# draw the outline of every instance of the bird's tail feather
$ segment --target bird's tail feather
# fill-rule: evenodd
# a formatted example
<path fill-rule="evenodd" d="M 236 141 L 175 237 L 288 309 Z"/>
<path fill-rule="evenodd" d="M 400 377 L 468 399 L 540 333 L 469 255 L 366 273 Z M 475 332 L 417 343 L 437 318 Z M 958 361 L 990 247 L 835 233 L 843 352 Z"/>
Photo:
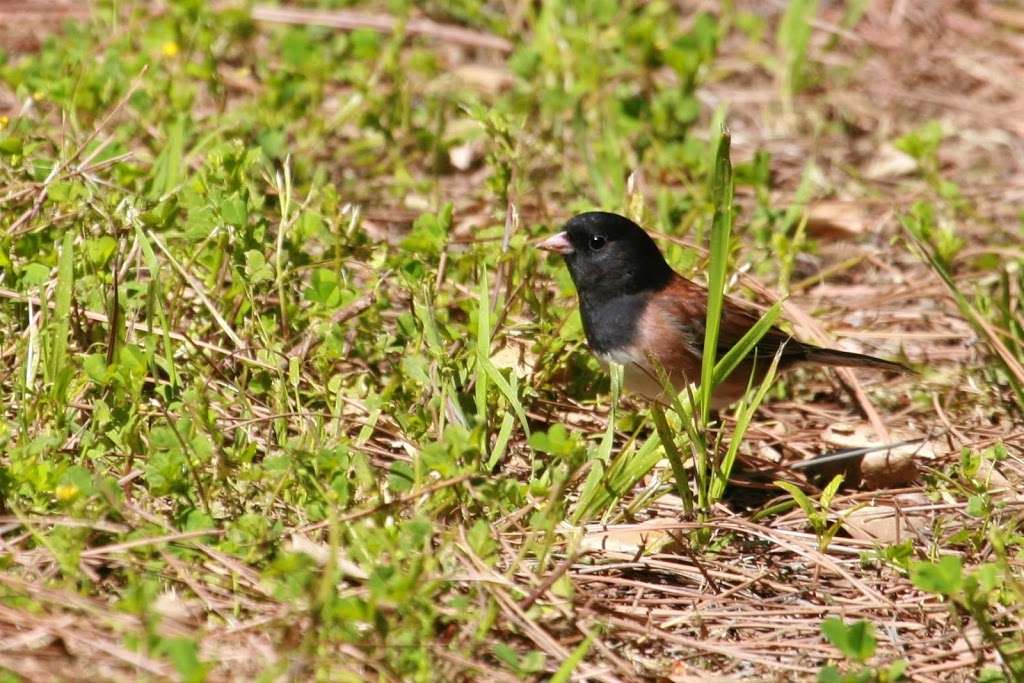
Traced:
<path fill-rule="evenodd" d="M 901 373 L 914 373 L 912 369 L 900 363 L 852 352 L 808 346 L 805 350 L 805 357 L 807 361 L 838 367 L 871 367 Z"/>

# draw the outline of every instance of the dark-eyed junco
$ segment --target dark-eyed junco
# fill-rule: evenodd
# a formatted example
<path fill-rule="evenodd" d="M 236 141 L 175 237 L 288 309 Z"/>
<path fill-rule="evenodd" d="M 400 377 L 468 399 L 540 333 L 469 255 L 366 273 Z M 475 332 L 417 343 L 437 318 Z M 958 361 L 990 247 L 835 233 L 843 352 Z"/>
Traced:
<path fill-rule="evenodd" d="M 577 215 L 566 223 L 563 231 L 539 243 L 538 248 L 563 255 L 577 289 L 583 325 L 590 348 L 601 361 L 622 363 L 626 388 L 650 399 L 660 400 L 664 394 L 655 369 L 659 364 L 667 373 L 678 390 L 688 382 L 699 382 L 706 323 L 707 290 L 673 272 L 651 237 L 639 226 L 623 216 L 605 212 L 588 212 Z M 717 410 L 732 403 L 744 394 L 753 369 L 755 383 L 760 381 L 781 346 L 780 369 L 802 364 L 830 366 L 872 367 L 905 373 L 908 369 L 897 363 L 846 351 L 827 349 L 800 342 L 778 328 L 771 328 L 754 350 L 715 390 L 711 407 Z M 742 303 L 726 296 L 721 314 L 717 354 L 720 359 L 761 317 Z"/>

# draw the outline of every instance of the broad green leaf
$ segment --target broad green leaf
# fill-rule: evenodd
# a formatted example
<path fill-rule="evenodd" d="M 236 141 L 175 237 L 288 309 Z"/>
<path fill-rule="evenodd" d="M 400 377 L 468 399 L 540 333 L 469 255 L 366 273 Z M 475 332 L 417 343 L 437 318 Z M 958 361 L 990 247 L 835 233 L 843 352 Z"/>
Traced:
<path fill-rule="evenodd" d="M 821 628 L 823 633 L 830 643 L 842 652 L 845 657 L 859 663 L 865 662 L 874 655 L 876 644 L 873 625 L 865 621 L 861 620 L 846 625 L 840 617 L 830 617 L 822 623 Z"/>
<path fill-rule="evenodd" d="M 913 584 L 920 589 L 929 592 L 950 596 L 960 592 L 963 586 L 963 577 L 962 564 L 960 558 L 954 555 L 945 555 L 936 562 L 914 562 L 911 566 L 910 577 Z"/>

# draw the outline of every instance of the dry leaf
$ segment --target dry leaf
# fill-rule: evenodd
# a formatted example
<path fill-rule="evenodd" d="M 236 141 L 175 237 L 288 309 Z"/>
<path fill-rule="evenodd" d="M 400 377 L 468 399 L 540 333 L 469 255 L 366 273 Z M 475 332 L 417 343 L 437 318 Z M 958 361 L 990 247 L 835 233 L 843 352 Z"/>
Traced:
<path fill-rule="evenodd" d="M 467 63 L 456 67 L 452 73 L 456 79 L 466 84 L 485 91 L 490 94 L 497 94 L 510 87 L 514 84 L 514 78 L 510 71 L 505 68 L 477 63 Z"/>
<path fill-rule="evenodd" d="M 919 472 L 917 463 L 922 459 L 934 459 L 937 455 L 934 442 L 913 443 L 868 453 L 862 456 L 830 462 L 823 462 L 821 466 L 812 465 L 805 468 L 810 472 L 814 472 L 817 477 L 826 480 L 840 473 L 845 474 L 845 486 L 868 489 L 898 487 L 912 482 Z M 886 445 L 868 423 L 855 424 L 837 423 L 828 427 L 822 434 L 823 442 L 845 449 L 869 448 Z M 890 436 L 892 443 L 914 440 L 917 436 L 898 430 L 892 430 Z"/>
<path fill-rule="evenodd" d="M 454 146 L 449 149 L 449 161 L 454 168 L 460 171 L 466 171 L 470 169 L 479 158 L 480 146 L 472 142 L 467 142 L 462 144 Z"/>
<path fill-rule="evenodd" d="M 587 531 L 581 541 L 580 546 L 582 550 L 619 552 L 634 555 L 659 551 L 674 540 L 663 519 L 639 524 L 617 526 L 611 528 L 598 525 L 588 526 Z"/>
<path fill-rule="evenodd" d="M 1011 500 L 1021 500 L 1022 496 L 1016 492 L 1016 490 L 1012 483 L 1002 474 L 995 464 L 988 460 L 982 459 L 973 478 L 977 481 L 986 484 L 989 491 L 996 493 L 1006 493 Z"/>
<path fill-rule="evenodd" d="M 930 520 L 922 514 L 905 513 L 892 506 L 884 505 L 874 505 L 855 509 L 843 518 L 844 527 L 852 538 L 889 543 L 896 543 L 908 537 L 914 537 L 930 528 Z"/>
<path fill-rule="evenodd" d="M 163 592 L 159 594 L 153 603 L 152 608 L 155 612 L 165 618 L 182 622 L 187 622 L 190 618 L 193 611 L 177 592 L 172 589 Z"/>
<path fill-rule="evenodd" d="M 314 542 L 302 533 L 293 533 L 286 548 L 289 552 L 301 553 L 307 555 L 319 566 L 325 566 L 330 560 L 331 553 L 328 544 Z M 338 555 L 336 559 L 336 566 L 343 574 L 356 579 L 364 580 L 369 577 L 364 570 L 352 561 Z"/>
<path fill-rule="evenodd" d="M 669 672 L 669 680 L 673 683 L 738 683 L 741 681 L 749 681 L 758 679 L 743 678 L 715 675 L 706 673 L 694 674 Z"/>
<path fill-rule="evenodd" d="M 861 488 L 869 489 L 888 488 L 905 485 L 915 480 L 919 472 L 913 449 L 905 447 L 866 454 L 860 462 Z"/>
<path fill-rule="evenodd" d="M 320 543 L 316 543 L 303 534 L 296 533 L 291 536 L 290 543 L 286 548 L 290 552 L 305 554 L 319 566 L 323 566 L 329 561 L 330 553 L 330 549 L 326 544 Z"/>
<path fill-rule="evenodd" d="M 528 353 L 525 348 L 510 342 L 493 354 L 491 358 L 492 363 L 499 369 L 511 369 L 516 376 L 520 378 L 524 378 L 530 375 L 533 371 L 536 359 L 533 355 Z"/>
<path fill-rule="evenodd" d="M 429 211 L 433 208 L 433 204 L 431 198 L 427 196 L 413 192 L 409 192 L 403 196 L 404 208 L 418 212 L 425 212 Z"/>
<path fill-rule="evenodd" d="M 817 237 L 843 238 L 856 236 L 865 231 L 868 221 L 867 213 L 859 203 L 834 200 L 826 200 L 811 204 L 807 208 L 807 229 L 809 233 Z"/>
<path fill-rule="evenodd" d="M 877 180 L 907 175 L 914 172 L 918 166 L 917 161 L 909 155 L 888 144 L 881 147 L 875 159 L 868 164 L 863 174 L 867 179 Z"/>
<path fill-rule="evenodd" d="M 767 444 L 759 446 L 758 453 L 759 457 L 773 463 L 781 463 L 783 459 L 782 453 L 774 447 Z"/>

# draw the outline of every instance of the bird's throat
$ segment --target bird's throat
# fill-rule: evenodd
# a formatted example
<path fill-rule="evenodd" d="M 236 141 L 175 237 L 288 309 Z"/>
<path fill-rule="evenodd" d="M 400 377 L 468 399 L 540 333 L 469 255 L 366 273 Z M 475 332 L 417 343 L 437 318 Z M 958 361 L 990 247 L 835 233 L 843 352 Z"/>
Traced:
<path fill-rule="evenodd" d="M 581 292 L 579 297 L 582 322 L 589 346 L 594 353 L 600 356 L 611 357 L 632 347 L 636 340 L 640 321 L 646 309 L 649 297 L 647 293 L 635 294 L 625 294 L 609 298 L 605 296 L 595 297 Z"/>

